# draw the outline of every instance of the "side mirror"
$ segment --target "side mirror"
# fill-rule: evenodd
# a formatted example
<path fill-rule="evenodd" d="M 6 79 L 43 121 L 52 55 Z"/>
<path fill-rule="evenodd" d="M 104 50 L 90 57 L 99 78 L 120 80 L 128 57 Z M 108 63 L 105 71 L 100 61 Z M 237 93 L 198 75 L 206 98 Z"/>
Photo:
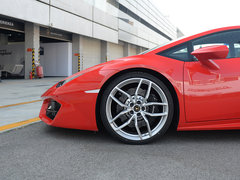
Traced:
<path fill-rule="evenodd" d="M 191 53 L 191 55 L 195 56 L 202 64 L 212 69 L 216 70 L 220 69 L 218 65 L 212 60 L 215 59 L 225 59 L 227 56 L 229 52 L 229 50 L 227 46 L 225 45 L 213 45 L 215 46 L 210 46 L 201 48 L 196 50 Z"/>

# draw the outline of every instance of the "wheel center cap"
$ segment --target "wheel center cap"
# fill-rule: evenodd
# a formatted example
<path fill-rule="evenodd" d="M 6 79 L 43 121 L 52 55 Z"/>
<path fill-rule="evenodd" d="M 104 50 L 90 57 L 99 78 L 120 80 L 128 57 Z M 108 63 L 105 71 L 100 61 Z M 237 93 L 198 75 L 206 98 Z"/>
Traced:
<path fill-rule="evenodd" d="M 135 105 L 133 109 L 135 112 L 139 112 L 140 110 L 140 106 L 139 105 Z"/>

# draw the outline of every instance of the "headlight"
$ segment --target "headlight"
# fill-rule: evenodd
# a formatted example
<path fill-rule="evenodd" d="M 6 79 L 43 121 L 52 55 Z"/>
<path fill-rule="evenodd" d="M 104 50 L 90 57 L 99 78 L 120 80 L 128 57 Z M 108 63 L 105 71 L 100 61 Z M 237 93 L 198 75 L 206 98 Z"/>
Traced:
<path fill-rule="evenodd" d="M 78 74 L 80 75 L 73 76 L 69 78 L 59 82 L 56 86 L 57 88 L 60 87 L 69 82 L 76 78 L 81 76 L 82 75 L 84 74 Z"/>

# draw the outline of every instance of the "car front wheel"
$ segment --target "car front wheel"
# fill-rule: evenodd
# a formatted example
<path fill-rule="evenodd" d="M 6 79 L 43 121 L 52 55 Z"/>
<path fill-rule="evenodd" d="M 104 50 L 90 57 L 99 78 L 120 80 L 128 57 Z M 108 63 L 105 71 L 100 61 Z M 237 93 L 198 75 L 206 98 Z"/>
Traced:
<path fill-rule="evenodd" d="M 143 72 L 131 72 L 118 77 L 112 81 L 104 91 L 101 103 L 100 110 L 101 118 L 105 127 L 109 133 L 118 139 L 124 142 L 134 144 L 143 144 L 149 142 L 165 133 L 172 121 L 174 110 L 173 100 L 170 92 L 163 82 L 154 76 Z"/>

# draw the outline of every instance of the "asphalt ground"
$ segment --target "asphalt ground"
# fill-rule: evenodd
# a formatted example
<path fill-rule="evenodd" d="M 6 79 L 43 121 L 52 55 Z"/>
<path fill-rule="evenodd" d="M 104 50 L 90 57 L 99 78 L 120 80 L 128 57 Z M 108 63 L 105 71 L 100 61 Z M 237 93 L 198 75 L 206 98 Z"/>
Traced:
<path fill-rule="evenodd" d="M 221 179 L 225 180 L 230 179 L 240 179 L 240 135 L 239 131 L 206 131 L 184 132 L 168 131 L 166 135 L 162 138 L 153 143 L 146 145 L 126 145 L 114 140 L 105 133 L 65 129 L 52 127 L 40 122 L 26 127 L 13 130 L 0 134 L 0 179 L 86 179 L 102 179 L 100 180 L 128 179 L 132 180 L 137 179 L 185 179 Z"/>

